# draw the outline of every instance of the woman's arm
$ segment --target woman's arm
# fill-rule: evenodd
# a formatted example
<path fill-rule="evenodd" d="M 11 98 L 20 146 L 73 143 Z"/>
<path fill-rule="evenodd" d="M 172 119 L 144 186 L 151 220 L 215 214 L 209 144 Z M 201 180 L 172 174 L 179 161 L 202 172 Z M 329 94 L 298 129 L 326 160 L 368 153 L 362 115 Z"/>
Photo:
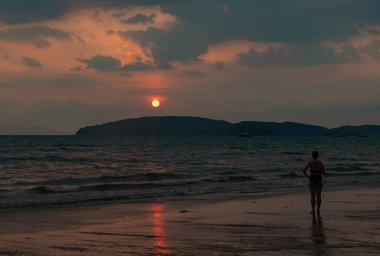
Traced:
<path fill-rule="evenodd" d="M 306 170 L 307 172 L 307 168 L 308 170 L 310 166 L 310 162 L 308 163 L 307 164 L 304 168 L 303 171 L 304 176 L 309 177 L 309 175 L 307 175 Z"/>

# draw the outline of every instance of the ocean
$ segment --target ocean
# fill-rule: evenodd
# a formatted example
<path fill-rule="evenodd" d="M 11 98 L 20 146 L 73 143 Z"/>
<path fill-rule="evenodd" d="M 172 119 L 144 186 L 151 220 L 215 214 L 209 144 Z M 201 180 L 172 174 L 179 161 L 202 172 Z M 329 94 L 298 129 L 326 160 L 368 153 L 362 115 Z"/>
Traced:
<path fill-rule="evenodd" d="M 308 180 L 302 175 L 302 169 L 311 157 L 311 151 L 318 150 L 327 172 L 324 181 L 325 189 L 364 187 L 375 187 L 380 185 L 380 137 L 351 137 L 339 138 L 324 136 L 269 136 L 245 138 L 229 136 L 50 136 L 0 136 L 0 208 L 27 207 L 97 201 L 125 200 L 133 202 L 175 200 L 224 200 L 240 198 L 249 198 L 255 195 L 290 193 L 307 189 Z"/>

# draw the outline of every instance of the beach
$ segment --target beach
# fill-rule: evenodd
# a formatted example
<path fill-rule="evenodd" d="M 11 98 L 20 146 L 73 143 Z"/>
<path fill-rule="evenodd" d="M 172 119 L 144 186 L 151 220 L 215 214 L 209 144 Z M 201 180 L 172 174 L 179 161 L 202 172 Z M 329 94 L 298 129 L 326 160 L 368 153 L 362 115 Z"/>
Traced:
<path fill-rule="evenodd" d="M 212 202 L 199 200 L 169 201 L 136 203 L 119 201 L 111 202 L 100 202 L 75 205 L 37 207 L 39 208 L 2 209 L 0 213 L 0 255 L 379 255 L 380 251 L 380 199 L 380 189 L 374 188 L 328 191 L 323 194 L 323 204 L 320 218 L 309 213 L 309 195 L 307 190 L 297 193 L 258 197 L 253 195 L 251 199 Z"/>

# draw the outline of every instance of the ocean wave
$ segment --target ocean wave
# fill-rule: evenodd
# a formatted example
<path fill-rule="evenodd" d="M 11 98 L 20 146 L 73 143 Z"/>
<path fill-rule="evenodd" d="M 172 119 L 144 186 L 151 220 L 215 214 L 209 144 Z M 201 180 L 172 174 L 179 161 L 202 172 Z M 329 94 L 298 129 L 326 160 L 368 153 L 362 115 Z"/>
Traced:
<path fill-rule="evenodd" d="M 328 177 L 329 176 L 333 177 L 342 176 L 375 176 L 380 175 L 380 172 L 376 171 L 364 171 L 358 172 L 353 171 L 349 172 L 328 172 L 324 175 Z"/>
<path fill-rule="evenodd" d="M 168 187 L 181 186 L 192 185 L 197 183 L 197 181 L 183 181 L 181 182 L 174 182 L 168 183 L 170 182 L 158 183 L 151 182 L 141 183 L 110 183 L 98 184 L 82 186 L 79 189 L 79 191 L 90 191 L 117 190 L 125 190 L 142 189 L 146 189 L 163 188 Z"/>
<path fill-rule="evenodd" d="M 258 180 L 254 177 L 250 176 L 238 175 L 233 175 L 235 176 L 217 177 L 216 177 L 204 179 L 204 181 L 209 182 L 240 182 L 253 181 Z"/>
<path fill-rule="evenodd" d="M 336 161 L 352 161 L 352 158 L 344 157 L 330 157 L 327 159 L 331 160 Z"/>
<path fill-rule="evenodd" d="M 4 163 L 25 161 L 46 162 L 61 162 L 78 163 L 93 162 L 93 159 L 84 157 L 65 157 L 57 155 L 51 155 L 47 154 L 49 155 L 39 156 L 24 156 L 6 157 L 2 157 L 0 158 L 0 162 Z"/>
<path fill-rule="evenodd" d="M 108 183 L 90 184 L 77 187 L 57 187 L 53 188 L 52 186 L 36 186 L 31 188 L 27 188 L 23 191 L 39 194 L 51 194 L 78 193 L 94 191 L 132 190 L 154 189 L 157 188 L 178 187 L 176 186 L 184 187 L 188 185 L 192 185 L 197 183 L 197 181 L 179 181 L 177 182 L 162 182 L 158 183 L 152 182 L 128 183 Z"/>
<path fill-rule="evenodd" d="M 327 169 L 330 171 L 344 172 L 361 171 L 367 171 L 370 169 L 360 166 L 361 165 L 357 165 L 351 164 L 353 165 L 340 165 L 333 167 Z"/>
<path fill-rule="evenodd" d="M 37 186 L 35 187 L 34 187 L 28 190 L 28 191 L 38 194 L 47 194 L 54 193 L 54 191 L 44 186 Z"/>
<path fill-rule="evenodd" d="M 278 175 L 278 177 L 283 178 L 301 178 L 304 177 L 300 174 L 295 173 L 297 172 L 289 172 L 289 173 Z"/>
<path fill-rule="evenodd" d="M 275 168 L 269 168 L 267 169 L 261 169 L 253 171 L 256 173 L 279 173 L 285 170 L 281 169 Z"/>
<path fill-rule="evenodd" d="M 61 179 L 57 179 L 34 181 L 21 181 L 13 183 L 12 185 L 19 186 L 32 186 L 61 185 L 79 185 L 93 183 L 105 182 L 128 181 L 152 181 L 169 180 L 182 179 L 188 177 L 185 175 L 170 173 L 139 173 L 141 174 L 122 175 L 118 175 L 114 176 L 110 175 L 106 175 L 84 178 L 77 178 L 69 177 Z"/>
<path fill-rule="evenodd" d="M 283 153 L 284 155 L 288 155 L 303 156 L 307 154 L 304 152 L 289 151 L 288 151 L 284 151 Z"/>

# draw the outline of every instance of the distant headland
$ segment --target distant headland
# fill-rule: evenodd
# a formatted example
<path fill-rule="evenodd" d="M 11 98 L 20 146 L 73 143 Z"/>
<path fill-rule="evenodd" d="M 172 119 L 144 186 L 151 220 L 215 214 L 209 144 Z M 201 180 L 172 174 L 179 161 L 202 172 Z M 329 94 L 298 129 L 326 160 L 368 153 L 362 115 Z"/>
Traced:
<path fill-rule="evenodd" d="M 184 116 L 153 116 L 149 117 L 132 118 L 98 125 L 84 127 L 78 130 L 76 135 L 229 135 L 248 134 L 249 136 L 282 135 L 327 135 L 339 137 L 352 136 L 357 136 L 359 137 L 373 135 L 380 135 L 380 125 L 341 126 L 336 128 L 329 129 L 321 126 L 292 122 L 281 122 L 244 121 L 237 123 L 232 123 L 225 121 L 198 117 Z"/>

